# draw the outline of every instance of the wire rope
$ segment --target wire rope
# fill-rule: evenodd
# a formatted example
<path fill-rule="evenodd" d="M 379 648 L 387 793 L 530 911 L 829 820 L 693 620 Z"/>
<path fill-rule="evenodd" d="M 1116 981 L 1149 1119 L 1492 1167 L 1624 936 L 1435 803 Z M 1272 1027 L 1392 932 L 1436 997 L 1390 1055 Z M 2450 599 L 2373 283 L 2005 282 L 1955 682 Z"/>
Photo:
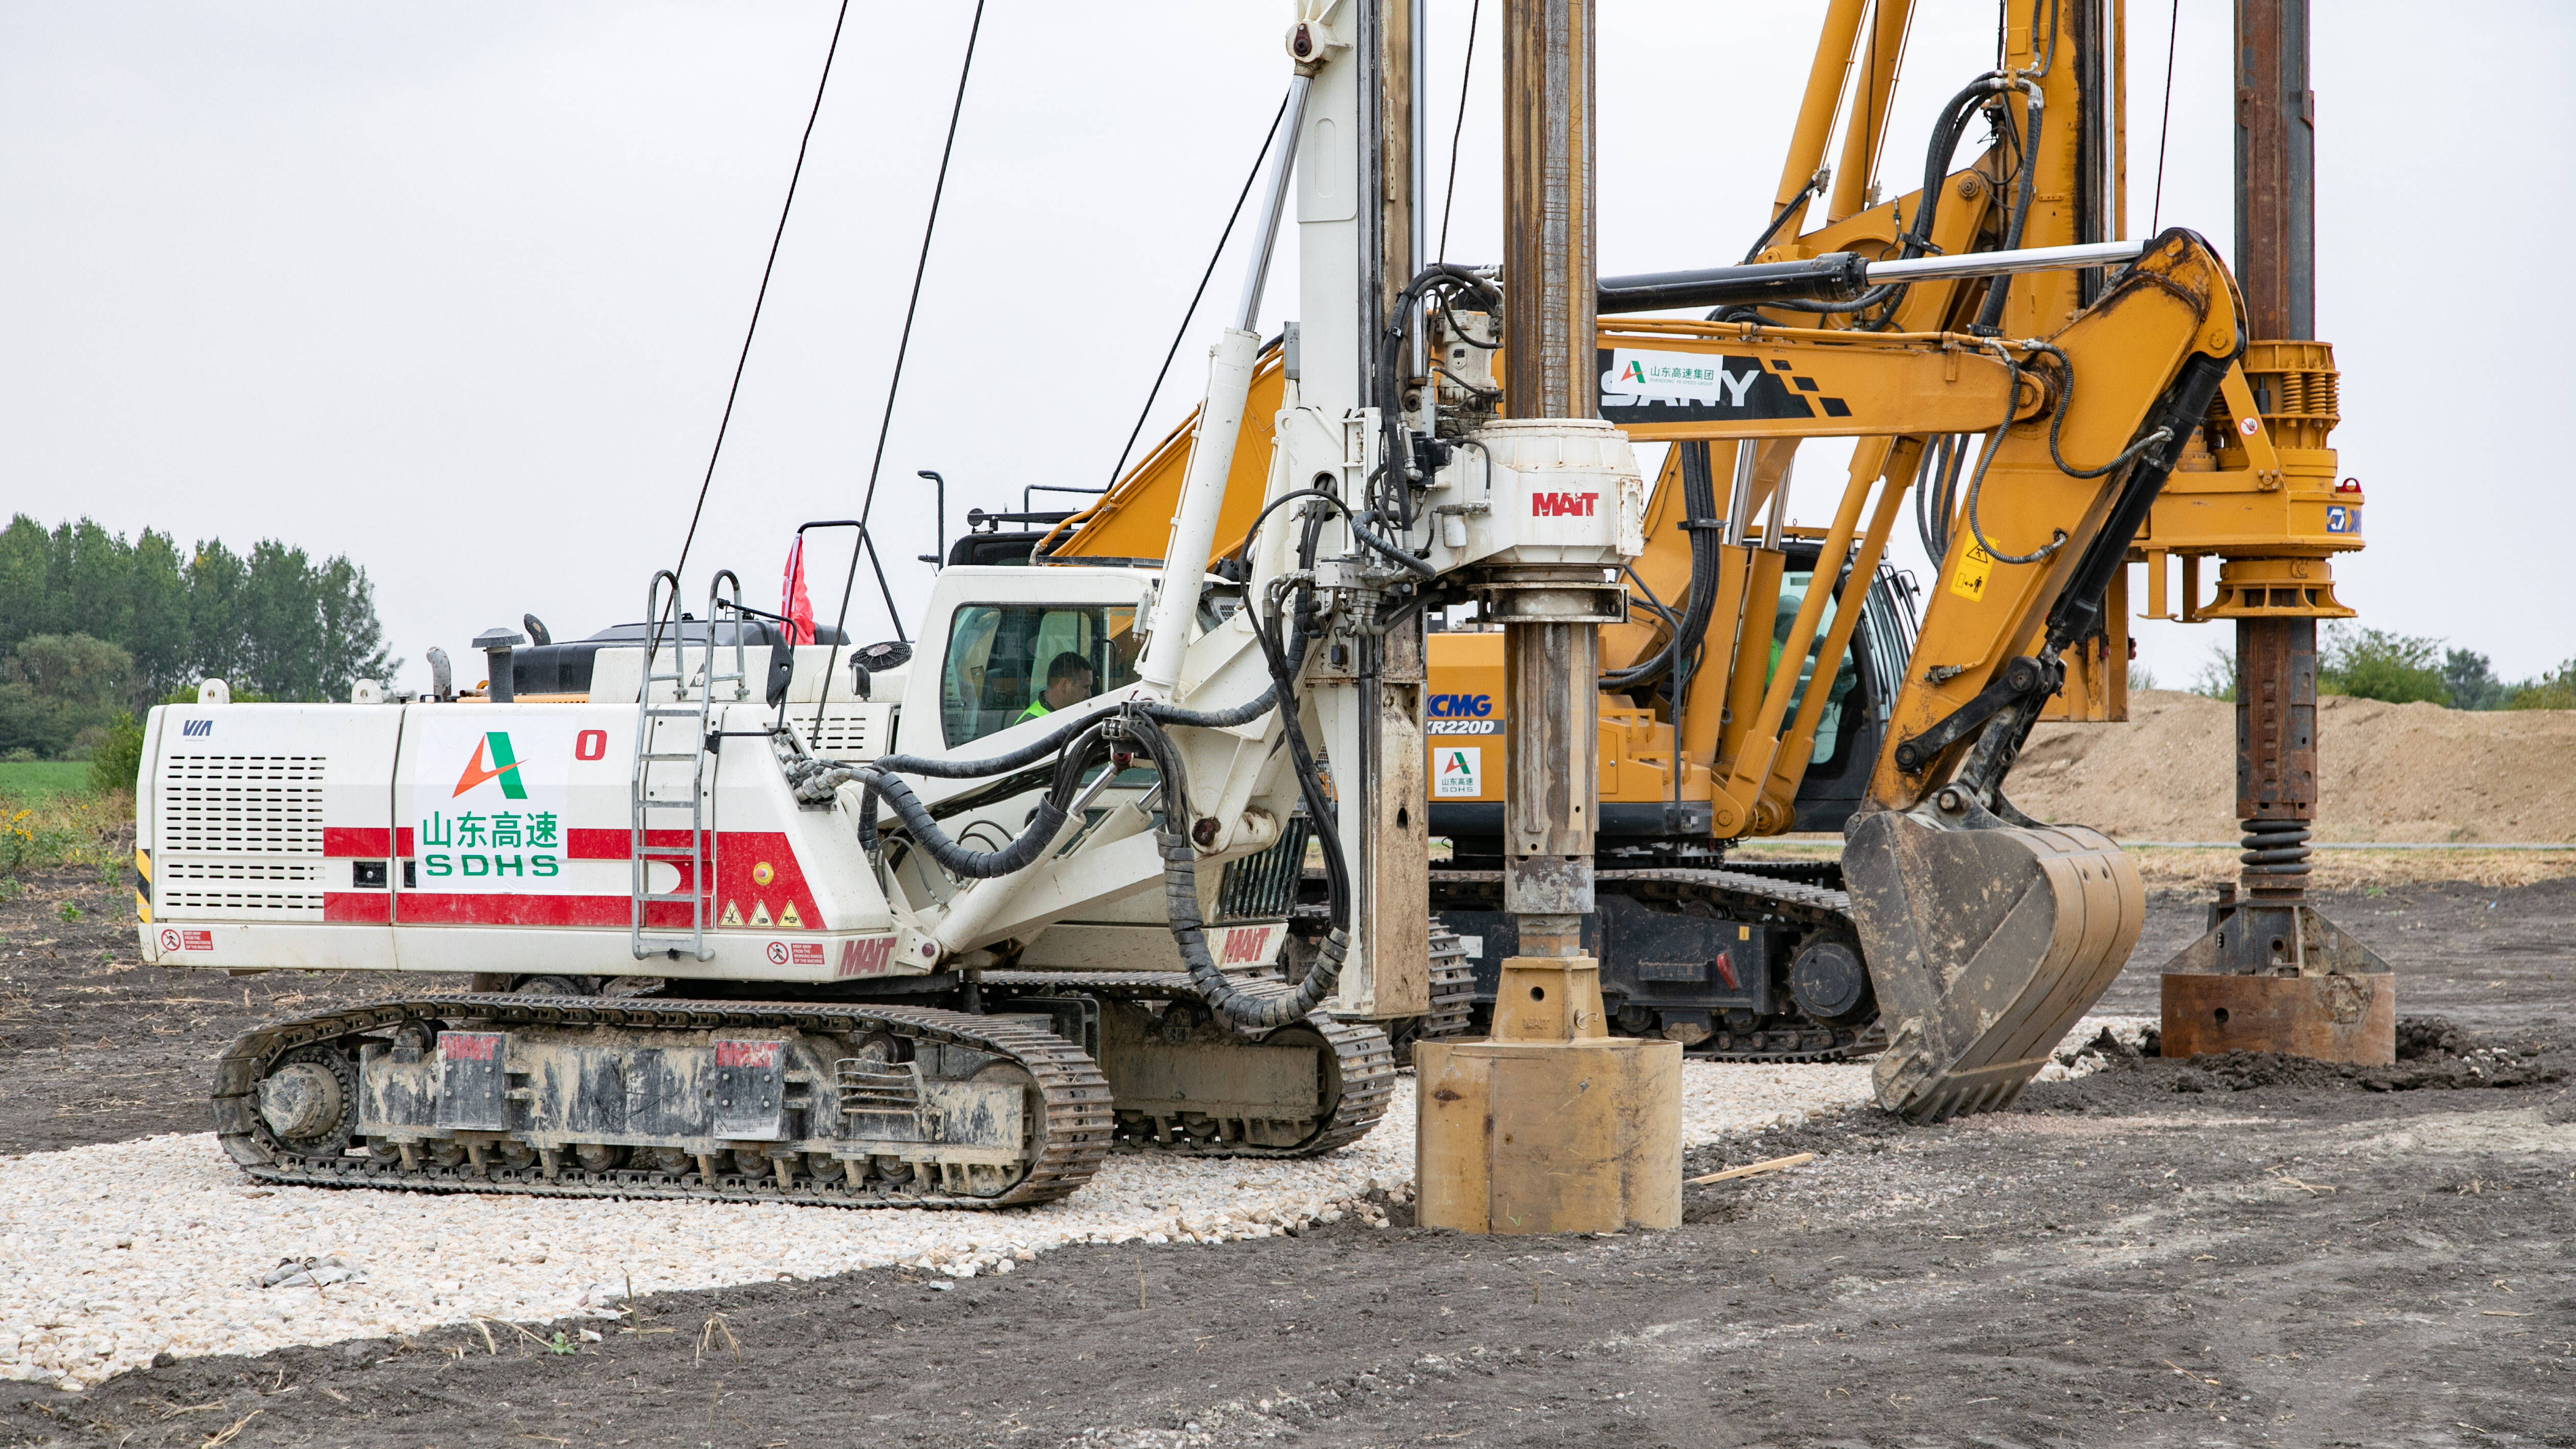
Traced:
<path fill-rule="evenodd" d="M 2169 138 L 2171 106 L 2178 28 L 2180 0 L 2174 0 L 2169 22 L 2168 55 L 2160 130 L 2156 182 L 2149 234 L 2156 235 L 2159 229 L 2162 191 Z"/>
<path fill-rule="evenodd" d="M 1443 211 L 1439 246 L 1434 260 L 1445 262 L 1459 153 L 1472 70 L 1481 0 L 1473 0 L 1468 27 L 1457 114 L 1454 126 L 1447 182 L 1444 192 Z"/>
<path fill-rule="evenodd" d="M 965 49 L 938 170 L 894 362 L 859 518 L 863 533 L 871 512 L 913 327 L 967 89 L 985 7 L 984 0 L 977 0 Z"/>
<path fill-rule="evenodd" d="M 684 572 L 726 438 L 785 232 L 846 19 L 848 2 L 841 1 L 811 108 L 800 141 L 790 179 L 730 385 L 718 429 L 673 576 L 675 581 L 670 609 L 678 611 L 680 592 L 676 582 Z"/>

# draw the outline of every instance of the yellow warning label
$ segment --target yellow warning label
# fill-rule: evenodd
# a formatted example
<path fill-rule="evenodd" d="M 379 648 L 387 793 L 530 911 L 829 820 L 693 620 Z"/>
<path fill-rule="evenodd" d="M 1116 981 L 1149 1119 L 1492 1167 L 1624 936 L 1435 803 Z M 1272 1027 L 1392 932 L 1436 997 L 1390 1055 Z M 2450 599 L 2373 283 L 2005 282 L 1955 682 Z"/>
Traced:
<path fill-rule="evenodd" d="M 778 919 L 778 924 L 789 929 L 803 929 L 803 923 L 794 903 L 791 901 L 783 907 Z"/>
<path fill-rule="evenodd" d="M 1972 601 L 1980 601 L 1993 567 L 1993 559 L 1971 540 L 1964 545 L 1960 563 L 1949 588 L 1950 593 Z"/>
<path fill-rule="evenodd" d="M 719 923 L 726 926 L 739 926 L 743 924 L 743 918 L 737 903 L 729 900 L 726 904 Z"/>
<path fill-rule="evenodd" d="M 766 907 L 765 903 L 756 901 L 754 910 L 750 923 L 754 926 L 767 926 L 773 923 Z"/>

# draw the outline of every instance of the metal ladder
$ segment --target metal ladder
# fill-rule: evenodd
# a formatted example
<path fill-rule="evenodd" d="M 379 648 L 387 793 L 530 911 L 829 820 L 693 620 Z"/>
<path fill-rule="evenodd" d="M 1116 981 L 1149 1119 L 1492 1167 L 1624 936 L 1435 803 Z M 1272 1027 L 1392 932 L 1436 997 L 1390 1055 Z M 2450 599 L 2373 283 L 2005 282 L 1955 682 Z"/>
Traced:
<path fill-rule="evenodd" d="M 630 949 L 637 960 L 660 954 L 676 961 L 684 952 L 702 962 L 714 956 L 706 940 L 707 913 L 712 898 L 715 846 L 710 785 L 715 703 L 719 687 L 731 683 L 736 701 L 746 695 L 738 579 L 729 571 L 719 571 L 711 582 L 696 700 L 691 703 L 685 627 L 673 620 L 672 670 L 661 673 L 663 585 L 668 580 L 674 613 L 681 583 L 673 571 L 661 570 L 648 587 L 648 639 L 639 699 L 637 732 L 630 785 Z M 688 932 L 648 927 L 649 906 L 664 903 L 687 905 Z M 735 619 L 732 671 L 717 671 L 717 622 L 728 604 Z M 651 890 L 651 867 L 655 862 L 673 863 L 682 873 L 681 889 L 659 892 Z M 658 821 L 675 819 L 684 811 L 687 819 L 686 843 L 653 844 Z M 686 764 L 686 796 L 669 794 Z M 656 698 L 656 684 L 673 684 L 669 701 Z M 733 587 L 730 601 L 722 596 L 728 583 Z"/>

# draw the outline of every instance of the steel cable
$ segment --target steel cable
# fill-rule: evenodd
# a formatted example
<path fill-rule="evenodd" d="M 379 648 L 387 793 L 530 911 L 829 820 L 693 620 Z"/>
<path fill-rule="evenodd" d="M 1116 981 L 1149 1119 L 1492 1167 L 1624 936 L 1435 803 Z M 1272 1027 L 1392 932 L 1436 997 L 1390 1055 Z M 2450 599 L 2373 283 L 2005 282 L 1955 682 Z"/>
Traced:
<path fill-rule="evenodd" d="M 671 609 L 679 610 L 677 579 L 682 578 L 729 429 L 729 425 L 790 215 L 846 18 L 848 3 L 844 0 L 838 11 L 813 102 L 800 141 L 786 194 L 765 264 L 718 428 L 673 577 L 675 581 Z"/>

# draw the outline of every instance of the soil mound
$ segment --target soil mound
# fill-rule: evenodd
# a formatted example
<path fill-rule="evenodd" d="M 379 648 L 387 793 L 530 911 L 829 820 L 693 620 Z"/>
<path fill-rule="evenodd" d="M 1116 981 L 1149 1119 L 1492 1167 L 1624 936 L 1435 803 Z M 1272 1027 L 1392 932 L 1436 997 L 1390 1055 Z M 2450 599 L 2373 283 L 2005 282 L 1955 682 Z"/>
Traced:
<path fill-rule="evenodd" d="M 2561 1028 L 2535 1028 L 2505 1033 L 2473 1034 L 2442 1017 L 2404 1017 L 2398 1022 L 2399 1062 L 2390 1066 L 2363 1066 L 2325 1062 L 2273 1053 L 2233 1052 L 2174 1059 L 2124 1052 L 2108 1057 L 2100 1070 L 2063 1080 L 2033 1082 L 2009 1111 L 2048 1114 L 2152 1110 L 2152 1104 L 2173 1094 L 2196 1095 L 2279 1089 L 2380 1092 L 2534 1088 L 2560 1085 L 2576 1072 L 2576 1036 Z"/>
<path fill-rule="evenodd" d="M 2400 705 L 2329 696 L 2319 702 L 2319 840 L 2355 842 L 2576 842 L 2576 711 L 2463 712 L 2424 703 Z M 2087 824 L 2123 839 L 2212 842 L 2236 840 L 2234 705 L 2182 692 L 2151 690 L 2134 692 L 2126 725 L 2040 725 L 2012 774 L 2009 793 L 2015 804 L 2039 819 Z"/>

